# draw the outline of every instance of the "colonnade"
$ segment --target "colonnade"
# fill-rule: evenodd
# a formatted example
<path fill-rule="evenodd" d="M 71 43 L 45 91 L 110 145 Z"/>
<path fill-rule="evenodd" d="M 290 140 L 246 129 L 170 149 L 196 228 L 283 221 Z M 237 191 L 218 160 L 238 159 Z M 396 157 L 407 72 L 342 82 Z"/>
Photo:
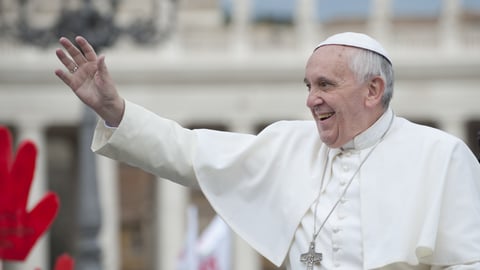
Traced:
<path fill-rule="evenodd" d="M 288 54 L 272 55 L 267 60 L 251 49 L 250 32 L 254 26 L 250 20 L 251 0 L 232 0 L 234 4 L 229 45 L 231 50 L 207 59 L 195 53 L 195 48 L 188 48 L 188 56 L 183 55 L 181 33 L 175 34 L 168 46 L 143 52 L 134 48 L 111 48 L 107 61 L 115 78 L 126 97 L 155 111 L 184 123 L 191 123 L 199 119 L 226 123 L 231 131 L 255 133 L 259 124 L 288 117 L 292 119 L 308 119 L 309 115 L 305 108 L 301 82 L 305 56 L 309 54 L 313 44 L 319 41 L 327 30 L 315 20 L 313 12 L 316 0 L 299 0 L 294 22 L 295 35 L 300 45 Z M 443 0 L 443 7 L 438 24 L 440 43 L 435 54 L 422 60 L 429 62 L 418 68 L 415 56 L 405 56 L 392 40 L 390 0 L 372 0 L 372 10 L 365 31 L 375 36 L 386 45 L 399 69 L 393 105 L 397 114 L 413 118 L 434 121 L 444 130 L 466 140 L 466 123 L 473 119 L 480 119 L 480 107 L 475 104 L 480 99 L 479 84 L 479 54 L 473 51 L 466 51 L 460 41 L 461 26 L 459 22 L 460 0 Z M 31 48 L 2 43 L 2 52 L 0 66 L 0 123 L 10 124 L 16 129 L 18 138 L 34 140 L 39 149 L 35 178 L 29 206 L 35 203 L 46 192 L 48 184 L 45 130 L 52 125 L 77 125 L 82 119 L 82 105 L 54 78 L 52 71 L 59 66 L 54 57 L 53 50 L 38 51 Z M 156 185 L 156 200 L 155 269 L 173 269 L 185 235 L 185 213 L 189 200 L 189 190 L 159 178 Z M 102 225 L 99 238 L 102 254 L 102 269 L 120 269 L 120 261 L 118 172 L 116 162 L 97 156 L 98 184 L 102 217 Z M 245 242 L 237 237 L 234 242 L 234 269 L 262 270 L 261 259 Z M 7 263 L 5 269 L 49 269 L 48 260 L 49 241 L 47 236 L 40 240 L 25 263 L 17 264 Z M 446 79 L 441 72 L 437 72 L 438 64 L 444 65 L 450 75 Z M 158 61 L 140 62 L 153 56 L 159 57 Z M 412 67 L 417 67 L 418 72 L 407 76 Z M 245 60 L 237 62 L 238 54 Z M 440 57 L 446 57 L 446 62 L 441 61 Z M 466 66 L 472 69 L 458 69 Z"/>

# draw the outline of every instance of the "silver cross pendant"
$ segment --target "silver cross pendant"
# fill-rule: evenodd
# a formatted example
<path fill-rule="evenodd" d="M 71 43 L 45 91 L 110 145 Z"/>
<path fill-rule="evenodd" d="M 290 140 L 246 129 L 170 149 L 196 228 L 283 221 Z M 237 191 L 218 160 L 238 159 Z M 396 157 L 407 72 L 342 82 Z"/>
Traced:
<path fill-rule="evenodd" d="M 309 270 L 313 270 L 314 265 L 319 264 L 321 263 L 322 259 L 322 253 L 316 253 L 315 250 L 315 243 L 313 240 L 310 244 L 309 252 L 301 254 L 300 259 L 301 262 L 306 263 L 307 267 L 306 269 Z"/>

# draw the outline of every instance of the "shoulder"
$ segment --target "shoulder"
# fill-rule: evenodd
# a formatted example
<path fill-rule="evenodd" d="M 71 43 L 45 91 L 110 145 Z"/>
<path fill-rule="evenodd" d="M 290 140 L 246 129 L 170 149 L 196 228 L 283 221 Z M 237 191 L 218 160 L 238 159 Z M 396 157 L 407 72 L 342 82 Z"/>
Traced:
<path fill-rule="evenodd" d="M 283 120 L 271 124 L 257 134 L 257 141 L 263 144 L 270 145 L 282 150 L 286 151 L 295 149 L 295 153 L 301 152 L 300 149 L 304 149 L 301 151 L 314 151 L 320 147 L 322 143 L 321 143 L 315 123 L 313 121 L 303 120 Z"/>
<path fill-rule="evenodd" d="M 424 142 L 439 142 L 439 141 L 447 143 L 452 143 L 457 144 L 455 143 L 463 142 L 459 138 L 440 129 L 412 122 L 406 119 L 401 117 L 397 117 L 397 126 L 396 124 L 397 129 L 406 139 L 410 139 L 415 138 L 416 141 L 420 141 L 425 140 Z"/>
<path fill-rule="evenodd" d="M 411 145 L 419 150 L 424 149 L 428 149 L 435 152 L 440 152 L 448 151 L 446 152 L 462 151 L 471 152 L 467 145 L 459 138 L 451 134 L 439 129 L 424 125 L 414 123 L 404 118 L 397 117 L 396 123 L 392 132 L 397 141 L 402 141 L 404 146 Z"/>
<path fill-rule="evenodd" d="M 316 127 L 314 122 L 310 120 L 281 120 L 283 121 L 278 121 L 271 124 L 264 128 L 259 134 L 265 133 L 276 132 L 291 132 L 292 135 L 300 135 L 305 134 L 311 135 L 312 133 L 316 136 Z"/>

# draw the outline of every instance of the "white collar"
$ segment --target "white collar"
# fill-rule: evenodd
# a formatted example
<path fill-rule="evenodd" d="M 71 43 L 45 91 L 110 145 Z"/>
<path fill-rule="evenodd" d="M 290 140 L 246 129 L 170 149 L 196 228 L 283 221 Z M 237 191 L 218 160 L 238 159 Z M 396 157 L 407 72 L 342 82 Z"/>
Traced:
<path fill-rule="evenodd" d="M 352 150 L 350 149 L 361 150 L 372 146 L 380 139 L 390 126 L 390 122 L 393 116 L 393 109 L 388 108 L 380 118 L 372 125 L 367 129 L 342 146 L 339 150 Z"/>

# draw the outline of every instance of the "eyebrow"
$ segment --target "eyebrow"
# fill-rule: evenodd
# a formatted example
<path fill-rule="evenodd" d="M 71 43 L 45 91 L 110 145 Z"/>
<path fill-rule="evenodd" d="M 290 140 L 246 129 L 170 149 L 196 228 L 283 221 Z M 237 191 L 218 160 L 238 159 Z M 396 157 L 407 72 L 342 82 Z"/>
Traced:
<path fill-rule="evenodd" d="M 332 85 L 336 85 L 336 82 L 335 81 L 324 76 L 316 77 L 314 81 L 319 82 L 325 82 Z M 306 77 L 304 79 L 304 83 L 307 84 L 309 84 L 310 83 Z"/>

